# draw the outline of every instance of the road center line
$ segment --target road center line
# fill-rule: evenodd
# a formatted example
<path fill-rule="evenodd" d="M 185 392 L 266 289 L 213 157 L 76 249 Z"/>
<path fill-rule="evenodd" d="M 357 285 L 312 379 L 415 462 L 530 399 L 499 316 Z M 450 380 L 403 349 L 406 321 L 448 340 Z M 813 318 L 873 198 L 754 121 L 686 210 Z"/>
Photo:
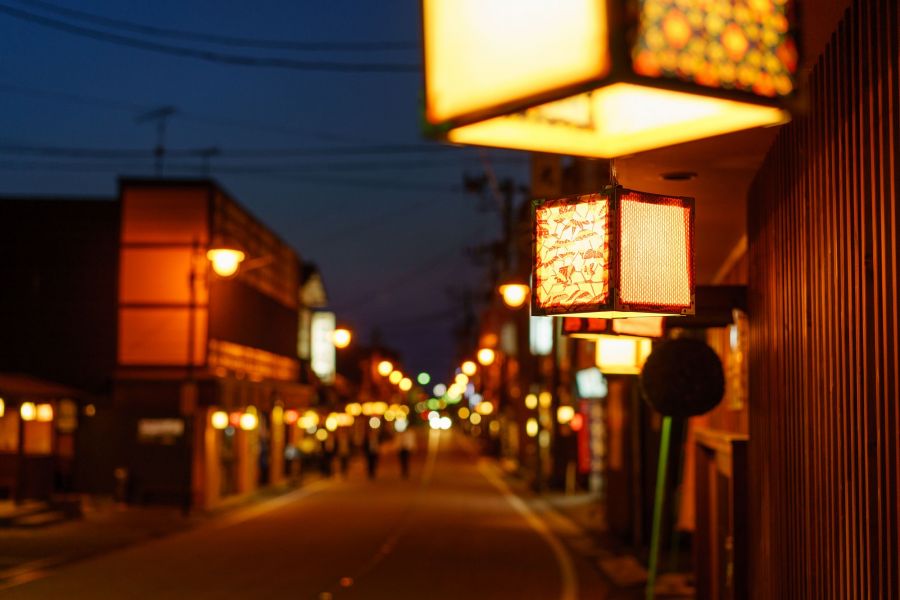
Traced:
<path fill-rule="evenodd" d="M 560 600 L 578 600 L 578 587 L 576 570 L 568 551 L 544 521 L 534 513 L 524 501 L 510 489 L 508 485 L 497 474 L 494 466 L 484 460 L 479 460 L 478 467 L 480 472 L 506 499 L 509 503 L 541 537 L 551 549 L 558 565 L 561 577 L 561 589 Z"/>

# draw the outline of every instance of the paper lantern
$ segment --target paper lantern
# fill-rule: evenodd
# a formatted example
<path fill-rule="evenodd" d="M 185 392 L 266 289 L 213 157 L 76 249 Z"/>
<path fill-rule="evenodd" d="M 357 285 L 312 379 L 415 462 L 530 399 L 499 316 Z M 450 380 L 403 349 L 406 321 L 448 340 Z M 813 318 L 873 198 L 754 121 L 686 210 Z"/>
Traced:
<path fill-rule="evenodd" d="M 534 221 L 534 258 L 531 314 L 544 315 L 576 315 L 588 317 L 616 318 L 661 315 L 684 315 L 694 313 L 694 246 L 693 241 L 694 203 L 692 198 L 656 195 L 626 189 L 616 186 L 599 193 L 543 201 L 536 203 Z"/>
<path fill-rule="evenodd" d="M 555 0 L 422 0 L 425 78 L 425 116 L 430 132 L 451 142 L 593 157 L 613 157 L 750 128 L 782 123 L 790 118 L 785 107 L 794 91 L 798 59 L 793 26 L 794 12 L 791 0 L 678 0 Z"/>
<path fill-rule="evenodd" d="M 596 357 L 595 364 L 603 374 L 612 375 L 622 375 L 639 374 L 652 350 L 652 340 L 648 338 L 628 336 L 600 335 L 596 341 Z"/>

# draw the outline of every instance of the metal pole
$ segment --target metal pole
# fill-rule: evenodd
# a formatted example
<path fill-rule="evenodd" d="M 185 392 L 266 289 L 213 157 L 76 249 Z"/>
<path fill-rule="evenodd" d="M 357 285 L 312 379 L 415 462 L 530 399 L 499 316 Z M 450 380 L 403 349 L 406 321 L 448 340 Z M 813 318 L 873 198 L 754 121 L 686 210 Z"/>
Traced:
<path fill-rule="evenodd" d="M 655 584 L 658 565 L 658 554 L 660 541 L 662 514 L 665 501 L 665 488 L 667 477 L 667 467 L 672 421 L 672 416 L 664 416 L 662 424 L 654 506 L 648 573 L 645 595 L 646 600 L 653 600 L 655 596 Z"/>

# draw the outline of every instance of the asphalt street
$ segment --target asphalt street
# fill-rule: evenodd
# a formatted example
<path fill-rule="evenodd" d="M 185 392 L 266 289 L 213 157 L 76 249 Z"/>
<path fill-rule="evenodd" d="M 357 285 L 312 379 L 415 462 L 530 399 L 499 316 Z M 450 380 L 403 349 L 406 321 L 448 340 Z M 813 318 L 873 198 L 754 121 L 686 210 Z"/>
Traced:
<path fill-rule="evenodd" d="M 511 492 L 492 463 L 478 458 L 458 433 L 433 431 L 424 435 L 409 480 L 402 480 L 395 455 L 386 448 L 376 480 L 366 480 L 359 458 L 347 479 L 322 480 L 275 499 L 235 512 L 202 527 L 39 574 L 34 580 L 0 592 L 2 598 L 30 600 L 126 598 L 133 599 L 188 598 L 331 599 L 557 599 L 566 600 L 606 598 L 605 585 L 588 561 L 571 553 L 552 530 L 523 500 Z"/>

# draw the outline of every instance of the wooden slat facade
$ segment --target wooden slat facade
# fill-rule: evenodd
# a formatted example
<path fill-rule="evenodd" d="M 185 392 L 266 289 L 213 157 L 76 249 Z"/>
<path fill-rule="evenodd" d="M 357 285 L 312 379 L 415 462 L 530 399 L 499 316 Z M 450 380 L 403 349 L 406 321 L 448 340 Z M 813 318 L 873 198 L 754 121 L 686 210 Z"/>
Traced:
<path fill-rule="evenodd" d="M 751 598 L 899 599 L 900 440 L 900 362 L 898 316 L 898 255 L 900 244 L 897 199 L 898 154 L 900 150 L 900 79 L 898 75 L 898 0 L 856 0 L 851 5 L 814 68 L 808 81 L 809 111 L 780 132 L 752 186 L 748 202 L 749 276 L 751 325 L 750 398 Z M 815 11 L 814 1 L 804 7 Z"/>

